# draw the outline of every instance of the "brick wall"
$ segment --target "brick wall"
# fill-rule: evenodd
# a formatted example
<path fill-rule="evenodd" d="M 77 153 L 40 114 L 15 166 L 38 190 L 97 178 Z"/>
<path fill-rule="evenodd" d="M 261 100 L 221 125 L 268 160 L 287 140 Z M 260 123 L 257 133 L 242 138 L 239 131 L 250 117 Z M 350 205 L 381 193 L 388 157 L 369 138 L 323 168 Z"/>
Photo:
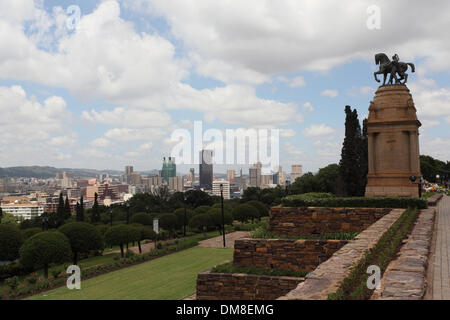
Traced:
<path fill-rule="evenodd" d="M 315 235 L 346 232 L 361 232 L 385 215 L 389 213 L 392 209 L 382 208 L 330 208 L 322 207 L 318 208 L 312 207 L 271 207 L 269 232 L 277 235 L 284 236 Z"/>
<path fill-rule="evenodd" d="M 234 257 L 233 264 L 237 267 L 256 267 L 266 269 L 272 269 L 296 271 L 312 271 L 321 263 L 325 261 L 349 241 L 339 240 L 306 240 L 284 239 L 241 239 L 235 241 L 234 250 Z"/>
<path fill-rule="evenodd" d="M 196 300 L 273 300 L 288 293 L 295 288 L 304 279 L 293 277 L 278 277 L 261 275 L 239 274 L 213 273 L 206 271 L 198 275 L 197 282 L 197 287 Z"/>

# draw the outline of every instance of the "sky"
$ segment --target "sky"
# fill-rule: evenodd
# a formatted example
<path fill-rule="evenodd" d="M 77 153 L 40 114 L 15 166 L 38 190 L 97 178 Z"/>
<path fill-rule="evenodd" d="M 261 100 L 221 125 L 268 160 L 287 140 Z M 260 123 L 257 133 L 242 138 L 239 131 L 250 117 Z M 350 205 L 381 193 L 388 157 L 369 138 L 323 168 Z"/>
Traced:
<path fill-rule="evenodd" d="M 410 74 L 408 82 L 422 126 L 420 133 L 420 152 L 445 161 L 450 160 L 450 45 L 448 33 L 450 29 L 450 2 L 434 0 L 424 2 L 372 0 L 351 1 L 249 0 L 116 0 L 92 1 L 0 0 L 0 167 L 39 165 L 61 167 L 122 170 L 125 165 L 133 165 L 136 170 L 161 169 L 163 157 L 170 156 L 178 142 L 172 139 L 173 133 L 183 129 L 193 133 L 195 121 L 202 121 L 203 130 L 279 130 L 279 163 L 287 173 L 293 163 L 302 163 L 304 172 L 313 172 L 329 164 L 339 162 L 344 134 L 345 105 L 356 108 L 361 120 L 368 115 L 368 108 L 378 86 L 372 74 L 377 70 L 373 56 L 383 51 L 390 57 L 397 53 L 402 61 L 415 63 L 417 72 Z M 215 166 L 217 172 L 249 166 L 235 163 Z M 186 172 L 195 165 L 188 163 L 178 166 L 180 172 Z"/>

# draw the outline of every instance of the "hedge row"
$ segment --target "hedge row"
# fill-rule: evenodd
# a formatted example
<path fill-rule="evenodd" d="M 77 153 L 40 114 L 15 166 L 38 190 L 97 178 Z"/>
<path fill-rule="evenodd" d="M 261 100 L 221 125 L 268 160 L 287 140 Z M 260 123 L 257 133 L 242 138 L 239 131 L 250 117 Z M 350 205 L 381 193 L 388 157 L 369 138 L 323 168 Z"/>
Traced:
<path fill-rule="evenodd" d="M 301 278 L 305 277 L 308 273 L 307 271 L 292 271 L 286 270 L 270 269 L 270 270 L 254 267 L 235 267 L 232 262 L 229 262 L 224 264 L 216 266 L 217 267 L 212 268 L 211 273 L 229 273 L 250 274 L 257 275 L 280 276 L 299 277 Z"/>
<path fill-rule="evenodd" d="M 370 298 L 374 290 L 368 288 L 367 283 L 368 275 L 367 270 L 369 266 L 374 265 L 379 267 L 382 275 L 391 261 L 396 258 L 404 240 L 411 231 L 417 216 L 418 210 L 409 208 L 401 216 L 382 236 L 372 250 L 366 251 L 363 258 L 357 262 L 350 272 L 349 276 L 342 281 L 338 290 L 334 293 L 328 296 L 328 300 L 366 300 Z"/>
<path fill-rule="evenodd" d="M 353 207 L 376 208 L 401 208 L 416 207 L 420 209 L 427 209 L 427 200 L 417 198 L 385 197 L 335 197 L 321 198 L 309 197 L 306 195 L 291 195 L 282 199 L 282 205 L 286 207 Z"/>

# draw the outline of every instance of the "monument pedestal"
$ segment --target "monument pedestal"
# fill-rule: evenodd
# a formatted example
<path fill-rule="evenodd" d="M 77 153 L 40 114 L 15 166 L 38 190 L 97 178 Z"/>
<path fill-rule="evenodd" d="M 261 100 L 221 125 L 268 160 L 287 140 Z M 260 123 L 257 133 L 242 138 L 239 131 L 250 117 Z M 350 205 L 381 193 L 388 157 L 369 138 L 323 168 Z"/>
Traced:
<path fill-rule="evenodd" d="M 409 90 L 405 85 L 392 85 L 380 87 L 377 91 L 369 109 L 368 128 L 368 156 L 369 160 L 368 179 L 366 187 L 366 197 L 391 196 L 418 197 L 418 185 L 410 182 L 409 177 L 413 175 L 419 178 L 421 176 L 420 169 L 419 146 L 419 128 L 421 124 L 417 117 L 413 100 Z"/>

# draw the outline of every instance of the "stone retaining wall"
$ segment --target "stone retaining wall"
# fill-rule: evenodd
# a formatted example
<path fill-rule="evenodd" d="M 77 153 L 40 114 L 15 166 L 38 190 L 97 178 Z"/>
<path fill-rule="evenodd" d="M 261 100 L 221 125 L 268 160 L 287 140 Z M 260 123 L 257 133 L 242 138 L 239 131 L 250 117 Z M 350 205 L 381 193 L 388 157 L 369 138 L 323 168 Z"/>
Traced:
<path fill-rule="evenodd" d="M 440 201 L 443 196 L 443 194 L 436 194 L 432 196 L 427 199 L 427 202 L 428 206 L 436 206 L 439 201 Z"/>
<path fill-rule="evenodd" d="M 336 251 L 349 242 L 344 240 L 307 240 L 285 239 L 242 239 L 235 242 L 233 264 L 237 267 L 256 267 L 266 269 L 272 269 L 296 271 L 312 271 L 321 263 L 329 259 Z"/>
<path fill-rule="evenodd" d="M 379 208 L 341 208 L 311 207 L 271 207 L 269 232 L 276 235 L 285 236 L 314 235 L 347 232 L 360 232 L 364 230 L 391 211 L 391 209 Z"/>
<path fill-rule="evenodd" d="M 196 300 L 273 300 L 284 295 L 296 287 L 304 278 L 288 277 L 280 277 L 260 275 L 242 274 L 212 273 L 207 271 L 198 275 L 197 282 L 197 287 Z"/>
<path fill-rule="evenodd" d="M 329 259 L 320 265 L 313 271 L 305 277 L 305 281 L 301 283 L 293 290 L 286 295 L 280 298 L 284 300 L 326 300 L 329 294 L 334 293 L 338 290 L 340 284 L 350 273 L 351 266 L 361 259 L 366 251 L 372 249 L 376 244 L 384 233 L 395 223 L 406 209 L 395 209 L 381 218 L 357 236 L 355 240 L 345 245 L 339 250 Z"/>
<path fill-rule="evenodd" d="M 375 291 L 372 297 L 373 300 L 418 300 L 423 299 L 425 294 L 427 285 L 426 281 L 428 261 L 431 245 L 436 208 L 428 208 L 430 209 L 421 210 L 413 229 L 406 242 L 401 248 L 397 259 L 391 262 L 388 266 L 383 276 L 381 283 L 381 288 Z"/>

